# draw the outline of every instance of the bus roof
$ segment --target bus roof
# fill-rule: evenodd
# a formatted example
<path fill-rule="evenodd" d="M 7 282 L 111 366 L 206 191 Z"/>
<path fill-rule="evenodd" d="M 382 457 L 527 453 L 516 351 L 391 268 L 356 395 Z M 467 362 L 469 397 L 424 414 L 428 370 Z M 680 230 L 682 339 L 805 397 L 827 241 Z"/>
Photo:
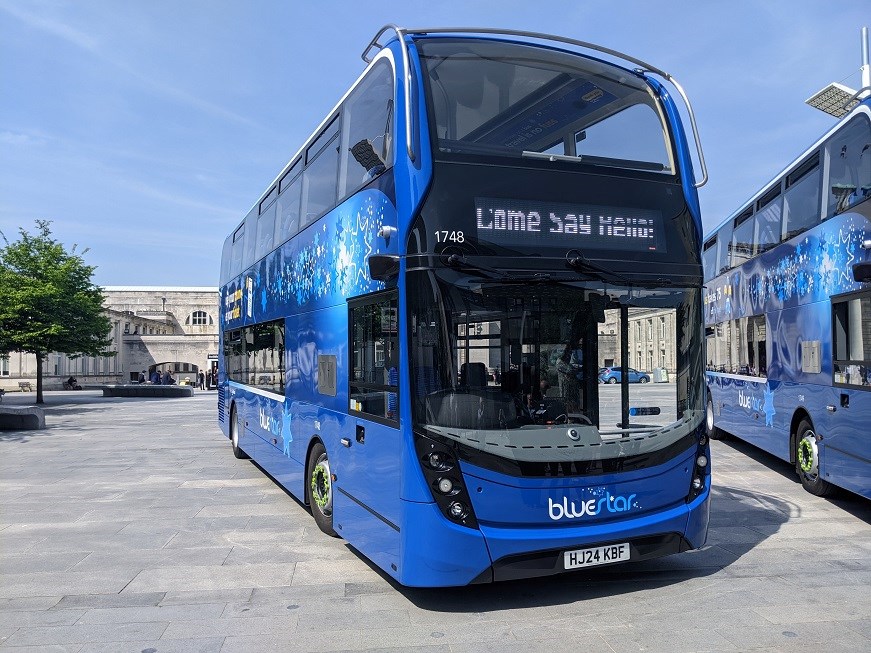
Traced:
<path fill-rule="evenodd" d="M 754 194 L 740 205 L 719 224 L 704 235 L 704 241 L 708 241 L 712 237 L 717 235 L 719 231 L 731 222 L 749 206 L 753 206 L 755 202 L 781 180 L 785 174 L 789 171 L 845 125 L 855 116 L 860 113 L 864 113 L 871 117 L 871 96 L 869 96 L 826 131 L 799 155 L 793 159 Z"/>

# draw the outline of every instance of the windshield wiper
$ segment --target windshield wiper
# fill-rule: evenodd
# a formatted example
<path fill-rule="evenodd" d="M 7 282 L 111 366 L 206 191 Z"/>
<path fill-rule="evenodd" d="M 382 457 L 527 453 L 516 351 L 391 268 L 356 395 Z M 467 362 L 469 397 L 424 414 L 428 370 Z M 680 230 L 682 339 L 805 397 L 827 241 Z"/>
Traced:
<path fill-rule="evenodd" d="M 593 273 L 598 273 L 594 275 L 603 280 L 602 275 L 606 275 L 626 285 L 633 285 L 632 281 L 626 277 L 620 274 L 591 262 L 582 255 L 576 250 L 569 250 L 566 254 L 566 265 L 577 272 L 588 274 Z"/>
<path fill-rule="evenodd" d="M 461 254 L 450 254 L 444 260 L 445 265 L 454 269 L 461 270 L 471 270 L 488 273 L 496 279 L 505 280 L 512 278 L 510 274 L 504 271 L 482 264 L 469 262 Z"/>

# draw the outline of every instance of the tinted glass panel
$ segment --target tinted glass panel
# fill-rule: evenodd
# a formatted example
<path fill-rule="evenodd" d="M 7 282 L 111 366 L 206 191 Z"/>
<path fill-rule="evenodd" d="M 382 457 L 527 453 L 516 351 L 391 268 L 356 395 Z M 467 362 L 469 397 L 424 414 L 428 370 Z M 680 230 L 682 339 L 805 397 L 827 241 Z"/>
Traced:
<path fill-rule="evenodd" d="M 277 244 L 281 244 L 297 233 L 299 226 L 299 218 L 302 184 L 302 175 L 297 175 L 293 180 L 286 183 L 277 203 L 276 235 L 275 240 Z"/>
<path fill-rule="evenodd" d="M 643 80 L 615 67 L 578 56 L 532 46 L 487 41 L 440 39 L 436 41 L 418 40 L 435 123 L 434 128 L 439 150 L 444 153 L 484 154 L 514 158 L 526 157 L 546 161 L 549 154 L 591 164 L 672 173 L 669 141 L 655 101 Z"/>
<path fill-rule="evenodd" d="M 273 247 L 273 238 L 275 227 L 276 206 L 274 202 L 271 206 L 258 216 L 257 221 L 257 230 L 255 259 L 258 260 L 263 257 L 271 251 Z"/>
<path fill-rule="evenodd" d="M 230 380 L 253 386 L 279 394 L 284 394 L 285 383 L 284 360 L 284 320 L 275 320 L 225 332 L 224 337 L 224 352 L 226 372 Z"/>
<path fill-rule="evenodd" d="M 827 199 L 827 215 L 837 214 L 871 195 L 871 131 L 867 118 L 859 116 L 846 128 L 832 139 L 826 146 L 826 152 L 828 164 L 828 180 L 826 185 Z"/>
<path fill-rule="evenodd" d="M 816 167 L 788 188 L 784 195 L 784 240 L 787 240 L 799 234 L 806 229 L 818 223 L 820 219 L 820 180 L 821 176 L 820 167 Z"/>
<path fill-rule="evenodd" d="M 338 148 L 339 140 L 337 136 L 328 143 L 313 162 L 308 165 L 303 174 L 304 199 L 303 204 L 304 208 L 301 228 L 307 226 L 336 205 L 336 192 L 338 161 Z"/>
<path fill-rule="evenodd" d="M 343 108 L 345 165 L 344 178 L 340 185 L 340 196 L 345 197 L 392 165 L 393 156 L 392 151 L 393 95 L 394 88 L 392 67 L 385 61 L 375 67 L 348 98 Z"/>
<path fill-rule="evenodd" d="M 735 227 L 732 239 L 732 250 L 731 267 L 737 267 L 747 260 L 753 255 L 753 245 L 755 226 L 755 222 L 751 217 Z"/>
<path fill-rule="evenodd" d="M 833 319 L 834 382 L 847 385 L 866 386 L 871 385 L 871 294 L 841 302 L 833 303 Z"/>
<path fill-rule="evenodd" d="M 398 390 L 399 378 L 397 300 L 395 295 L 382 296 L 373 302 L 351 307 L 351 341 L 352 369 L 350 391 L 350 406 L 352 410 L 391 420 L 398 419 Z"/>
<path fill-rule="evenodd" d="M 756 234 L 754 246 L 754 254 L 759 254 L 768 250 L 780 242 L 782 226 L 782 198 L 778 197 L 758 212 L 755 217 L 756 229 Z"/>

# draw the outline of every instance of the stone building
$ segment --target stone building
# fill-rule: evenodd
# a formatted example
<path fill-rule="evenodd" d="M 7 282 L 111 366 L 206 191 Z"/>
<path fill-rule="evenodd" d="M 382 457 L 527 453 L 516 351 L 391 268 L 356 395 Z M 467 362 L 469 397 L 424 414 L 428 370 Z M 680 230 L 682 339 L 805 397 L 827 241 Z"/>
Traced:
<path fill-rule="evenodd" d="M 629 312 L 629 330 L 628 334 L 629 352 L 628 366 L 649 373 L 658 368 L 662 368 L 673 374 L 676 368 L 676 352 L 675 311 L 671 309 L 642 309 L 634 308 Z M 599 325 L 599 367 L 620 366 L 620 338 L 619 311 L 606 311 L 606 322 Z"/>
<path fill-rule="evenodd" d="M 162 371 L 169 370 L 178 381 L 189 379 L 193 383 L 199 370 L 206 372 L 217 366 L 218 340 L 218 289 L 210 287 L 122 287 L 110 286 L 103 288 L 108 315 L 112 323 L 112 346 L 115 356 L 71 358 L 62 353 L 50 353 L 44 363 L 43 380 L 45 390 L 60 389 L 67 378 L 74 375 L 82 386 L 136 381 L 143 370 L 148 377 L 154 370 Z M 18 391 L 20 383 L 29 381 L 35 388 L 36 362 L 34 355 L 11 352 L 8 358 L 0 358 L 0 388 Z"/>

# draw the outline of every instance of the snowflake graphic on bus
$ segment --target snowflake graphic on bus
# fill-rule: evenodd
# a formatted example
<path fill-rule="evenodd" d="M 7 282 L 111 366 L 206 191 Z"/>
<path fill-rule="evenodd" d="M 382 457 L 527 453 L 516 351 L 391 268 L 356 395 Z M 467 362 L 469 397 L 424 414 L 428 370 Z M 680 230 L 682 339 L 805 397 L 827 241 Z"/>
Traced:
<path fill-rule="evenodd" d="M 357 194 L 266 257 L 240 279 L 241 289 L 230 285 L 225 289 L 226 321 L 232 323 L 239 319 L 246 323 L 259 321 L 298 310 L 303 307 L 320 308 L 345 298 L 378 290 L 384 287 L 383 282 L 372 280 L 369 275 L 368 258 L 374 254 L 395 253 L 396 238 L 390 243 L 379 235 L 385 225 L 391 226 L 396 224 L 396 210 L 390 198 L 378 189 L 370 189 Z M 234 310 L 239 303 L 240 310 Z"/>

